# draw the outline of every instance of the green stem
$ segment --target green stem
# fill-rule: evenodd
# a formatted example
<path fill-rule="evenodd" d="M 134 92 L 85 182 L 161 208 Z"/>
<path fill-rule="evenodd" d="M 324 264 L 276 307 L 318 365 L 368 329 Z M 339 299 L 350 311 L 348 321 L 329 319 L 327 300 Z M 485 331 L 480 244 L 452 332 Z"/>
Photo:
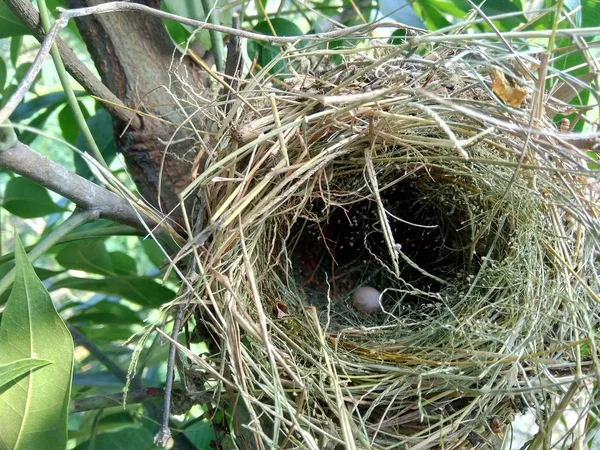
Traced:
<path fill-rule="evenodd" d="M 548 44 L 547 49 L 548 54 L 551 54 L 552 50 L 553 50 L 556 38 L 556 32 L 558 28 L 558 24 L 560 19 L 560 15 L 562 10 L 563 4 L 563 0 L 558 0 L 556 6 L 556 11 L 554 17 L 551 31 L 552 31 Z"/>
<path fill-rule="evenodd" d="M 73 90 L 70 84 L 70 80 L 63 63 L 57 45 L 53 43 L 50 53 L 52 57 L 56 70 L 69 104 L 72 110 L 78 126 L 81 131 L 88 146 L 89 151 L 94 158 L 105 167 L 109 168 L 103 157 L 89 129 Z M 48 10 L 46 4 L 46 0 L 38 0 L 38 4 L 41 22 L 46 33 L 51 29 Z"/>
<path fill-rule="evenodd" d="M 77 227 L 85 223 L 98 219 L 98 212 L 93 210 L 76 210 L 66 220 L 38 242 L 28 254 L 28 260 L 32 263 L 58 242 L 64 236 Z M 0 282 L 0 297 L 12 284 L 15 277 L 15 267 L 11 271 L 4 276 Z"/>
<path fill-rule="evenodd" d="M 223 71 L 224 58 L 224 48 L 223 41 L 222 37 L 220 33 L 214 30 L 209 30 L 210 39 L 214 55 L 216 69 L 219 73 Z M 215 18 L 216 15 L 214 11 L 210 15 L 209 13 L 212 8 L 212 3 L 208 0 L 202 0 L 202 6 L 204 10 L 206 22 L 213 24 L 217 24 L 217 20 Z"/>

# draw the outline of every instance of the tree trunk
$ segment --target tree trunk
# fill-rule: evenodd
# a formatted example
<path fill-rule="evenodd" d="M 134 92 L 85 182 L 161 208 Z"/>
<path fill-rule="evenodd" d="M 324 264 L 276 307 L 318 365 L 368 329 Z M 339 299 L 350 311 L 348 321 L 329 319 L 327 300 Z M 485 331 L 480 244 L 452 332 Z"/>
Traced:
<path fill-rule="evenodd" d="M 138 12 L 120 12 L 85 17 L 77 20 L 77 25 L 105 85 L 129 107 L 138 112 L 140 127 L 134 127 L 113 116 L 116 140 L 139 191 L 149 202 L 168 213 L 179 205 L 179 193 L 191 182 L 191 170 L 197 153 L 196 142 L 202 138 L 185 129 L 177 128 L 187 120 L 186 114 L 177 104 L 173 95 L 180 99 L 187 97 L 176 78 L 183 77 L 196 92 L 205 90 L 207 77 L 185 56 L 180 61 L 181 55 L 172 42 L 160 19 Z M 100 0 L 67 0 L 71 8 L 97 5 L 106 1 Z M 141 0 L 137 3 L 159 9 L 160 0 Z M 192 122 L 197 130 L 206 128 L 196 119 Z M 173 217 L 179 219 L 181 213 L 176 211 Z"/>

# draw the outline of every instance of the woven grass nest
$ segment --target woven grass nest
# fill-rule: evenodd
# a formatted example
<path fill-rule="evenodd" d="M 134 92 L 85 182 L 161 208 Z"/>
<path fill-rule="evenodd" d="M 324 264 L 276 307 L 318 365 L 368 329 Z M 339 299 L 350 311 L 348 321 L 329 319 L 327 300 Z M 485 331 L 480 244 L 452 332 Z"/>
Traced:
<path fill-rule="evenodd" d="M 221 120 L 217 148 L 195 181 L 206 212 L 204 237 L 196 238 L 199 277 L 191 280 L 196 321 L 208 327 L 214 351 L 209 358 L 194 357 L 185 370 L 189 392 L 210 392 L 210 401 L 231 411 L 231 435 L 240 448 L 374 449 L 499 447 L 511 438 L 510 425 L 516 414 L 533 410 L 541 430 L 529 446 L 540 448 L 564 411 L 576 404 L 584 417 L 589 405 L 585 381 L 598 371 L 594 335 L 598 323 L 597 248 L 595 171 L 587 168 L 591 158 L 573 143 L 574 135 L 554 122 L 556 112 L 571 113 L 569 107 L 547 94 L 541 103 L 535 85 L 535 58 L 523 50 L 518 57 L 497 42 L 446 42 L 438 35 L 434 44 L 393 46 L 376 41 L 358 49 L 329 51 L 317 46 L 289 47 L 272 64 L 240 84 Z M 381 291 L 381 311 L 366 315 L 352 307 L 352 294 L 364 285 Z M 285 72 L 272 74 L 278 62 Z"/>

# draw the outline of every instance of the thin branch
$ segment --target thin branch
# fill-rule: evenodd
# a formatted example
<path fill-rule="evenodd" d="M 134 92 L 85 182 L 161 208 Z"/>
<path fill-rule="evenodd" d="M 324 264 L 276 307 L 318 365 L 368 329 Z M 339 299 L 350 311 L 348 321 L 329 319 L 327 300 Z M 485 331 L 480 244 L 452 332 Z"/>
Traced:
<path fill-rule="evenodd" d="M 404 25 L 388 22 L 378 22 L 354 26 L 323 33 L 307 34 L 300 36 L 274 36 L 242 30 L 192 19 L 165 12 L 141 4 L 122 1 L 115 1 L 94 6 L 68 10 L 61 8 L 57 8 L 59 15 L 66 20 L 96 14 L 130 11 L 139 11 L 154 16 L 178 22 L 187 25 L 239 36 L 244 38 L 276 44 L 291 44 L 301 41 L 317 41 L 341 38 L 342 37 L 349 38 L 352 33 L 359 33 L 364 38 L 364 34 L 379 28 L 393 28 L 412 29 Z M 600 27 L 590 27 L 588 28 L 562 29 L 555 32 L 544 30 L 505 32 L 503 36 L 507 39 L 520 39 L 549 38 L 554 34 L 561 37 L 586 36 L 594 37 L 600 34 Z M 493 39 L 498 36 L 494 32 L 467 34 L 462 33 L 454 35 L 440 34 L 440 32 L 447 32 L 450 27 L 439 32 L 418 36 L 408 39 L 405 45 L 413 46 L 429 42 L 450 41 L 473 41 L 485 39 Z"/>
<path fill-rule="evenodd" d="M 85 65 L 75 54 L 61 39 L 57 37 L 56 42 L 62 59 L 67 70 L 80 85 L 87 91 L 93 95 L 103 100 L 103 105 L 111 115 L 124 122 L 129 122 L 134 128 L 139 128 L 140 121 L 135 112 L 127 108 L 122 101 L 109 90 Z M 33 35 L 39 42 L 43 42 L 46 37 L 41 25 L 38 12 L 31 2 L 26 0 L 3 0 L 21 22 Z"/>
<path fill-rule="evenodd" d="M 122 408 L 123 402 L 123 393 L 118 393 L 114 394 L 109 394 L 71 400 L 69 407 L 69 412 L 71 413 L 94 410 L 117 406 Z M 159 398 L 163 395 L 164 391 L 158 388 L 149 388 L 138 391 L 128 392 L 126 400 L 126 404 L 137 404 L 153 398 Z"/>
<path fill-rule="evenodd" d="M 35 182 L 69 199 L 79 207 L 86 210 L 94 210 L 98 212 L 99 217 L 144 230 L 139 218 L 141 214 L 149 228 L 155 227 L 155 222 L 150 218 L 134 210 L 128 201 L 114 193 L 72 172 L 34 151 L 30 147 L 19 142 L 10 127 L 0 125 L 0 167 L 6 168 Z"/>
<path fill-rule="evenodd" d="M 39 51 L 24 77 L 20 82 L 16 90 L 6 103 L 4 107 L 0 110 L 0 124 L 4 123 L 14 111 L 32 85 L 52 47 L 54 41 L 61 26 L 61 21 L 56 21 L 43 41 Z"/>
<path fill-rule="evenodd" d="M 174 364 L 175 360 L 177 336 L 180 330 L 183 312 L 182 311 L 182 306 L 178 304 L 176 311 L 171 334 L 172 341 L 170 345 L 167 363 L 167 370 L 164 397 L 164 402 L 162 422 L 161 427 L 154 439 L 155 444 L 161 445 L 165 446 L 171 436 L 169 426 L 171 399 L 174 375 Z"/>
<path fill-rule="evenodd" d="M 77 210 L 61 224 L 38 242 L 32 250 L 28 254 L 29 261 L 32 262 L 36 260 L 59 241 L 64 236 L 77 227 L 85 223 L 97 220 L 98 214 L 98 210 Z M 14 281 L 16 271 L 14 267 L 4 276 L 0 282 L 0 296 L 11 286 Z"/>
<path fill-rule="evenodd" d="M 84 347 L 103 365 L 117 378 L 125 384 L 127 381 L 127 373 L 122 369 L 98 347 L 95 344 L 82 334 L 73 326 L 68 326 L 69 330 L 71 333 L 75 342 Z M 138 390 L 143 388 L 136 379 L 136 385 L 134 389 Z"/>
<path fill-rule="evenodd" d="M 312 34 L 308 34 L 300 36 L 274 36 L 253 32 L 246 31 L 203 21 L 196 20 L 169 13 L 141 4 L 122 1 L 115 1 L 94 6 L 67 10 L 63 8 L 57 8 L 59 16 L 67 20 L 97 14 L 130 11 L 138 11 L 164 19 L 172 20 L 189 26 L 202 28 L 212 31 L 231 34 L 250 39 L 276 44 L 283 44 L 294 43 L 300 41 L 315 41 L 346 37 L 350 34 L 357 32 L 364 33 L 380 27 L 395 27 L 394 23 L 379 23 L 354 26 L 323 33 Z"/>
<path fill-rule="evenodd" d="M 210 39 L 215 61 L 215 67 L 218 72 L 222 72 L 224 60 L 223 39 L 220 33 L 214 30 L 209 30 Z M 215 24 L 217 23 L 215 7 L 211 5 L 211 0 L 201 0 L 202 7 L 203 7 L 207 23 Z M 213 4 L 216 6 L 216 2 Z"/>

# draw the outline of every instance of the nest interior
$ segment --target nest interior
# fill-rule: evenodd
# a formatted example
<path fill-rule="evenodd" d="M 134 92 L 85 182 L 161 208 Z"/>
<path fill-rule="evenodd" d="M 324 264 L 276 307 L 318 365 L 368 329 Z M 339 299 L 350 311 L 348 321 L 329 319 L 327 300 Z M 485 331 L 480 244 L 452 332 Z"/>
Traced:
<path fill-rule="evenodd" d="M 553 414 L 571 383 L 575 385 L 595 370 L 595 358 L 580 347 L 593 348 L 598 306 L 595 260 L 596 246 L 596 193 L 590 181 L 597 175 L 587 167 L 589 156 L 563 139 L 552 120 L 541 113 L 535 132 L 527 132 L 536 93 L 533 80 L 519 74 L 503 50 L 484 51 L 472 45 L 465 56 L 464 47 L 444 45 L 442 37 L 434 52 L 377 43 L 346 56 L 340 66 L 329 65 L 326 52 L 312 47 L 290 48 L 278 56 L 290 69 L 312 67 L 294 76 L 272 75 L 267 66 L 254 77 L 240 81 L 238 91 L 222 118 L 215 148 L 192 187 L 203 199 L 210 238 L 195 250 L 201 276 L 195 277 L 192 299 L 198 323 L 207 324 L 215 346 L 210 361 L 192 357 L 185 372 L 197 391 L 213 391 L 212 403 L 227 405 L 237 445 L 253 448 L 373 448 L 500 447 L 515 414 L 532 408 L 542 430 L 551 428 Z M 369 315 L 353 309 L 351 296 L 359 287 L 369 285 L 382 292 L 382 310 Z M 498 72 L 523 94 L 515 106 L 497 90 Z"/>

